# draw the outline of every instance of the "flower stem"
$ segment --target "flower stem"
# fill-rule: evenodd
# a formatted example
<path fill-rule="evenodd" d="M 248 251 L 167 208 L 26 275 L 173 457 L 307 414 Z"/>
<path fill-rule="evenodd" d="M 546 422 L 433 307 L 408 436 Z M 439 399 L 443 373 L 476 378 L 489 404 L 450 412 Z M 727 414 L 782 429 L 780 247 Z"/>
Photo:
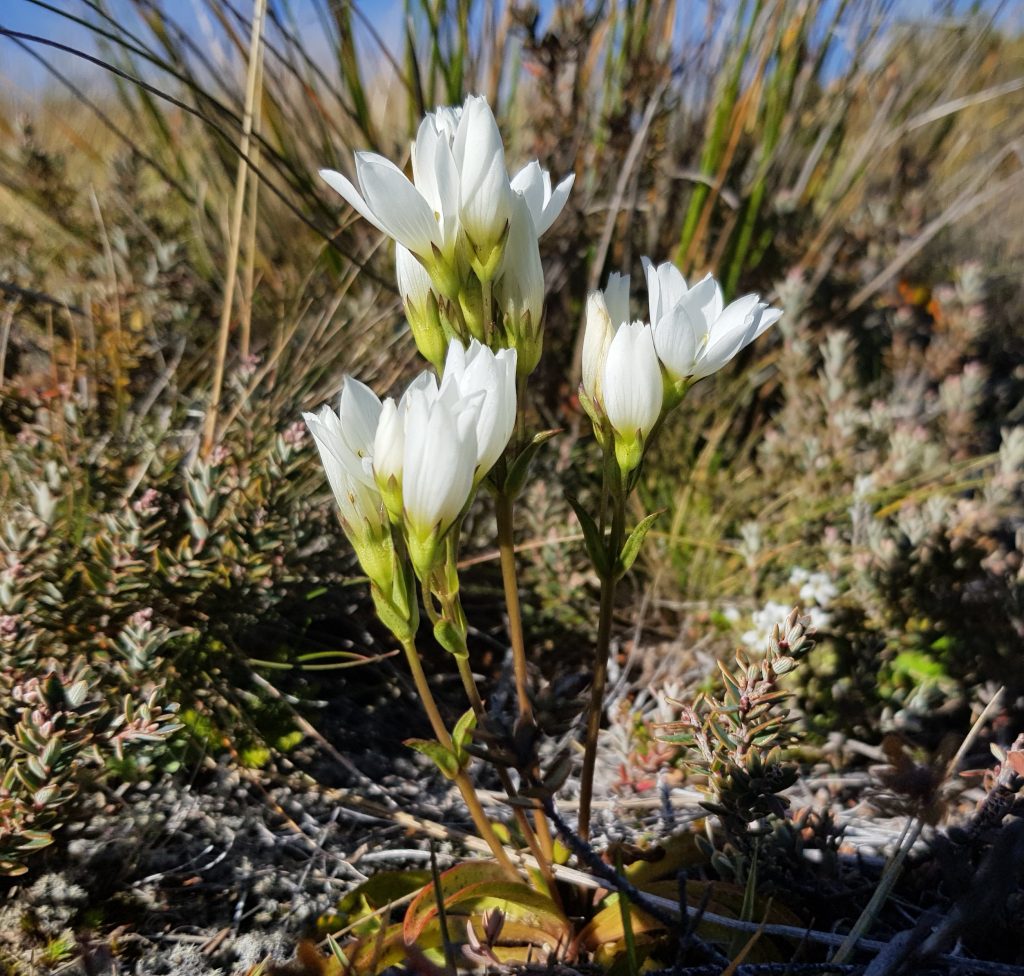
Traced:
<path fill-rule="evenodd" d="M 598 632 L 595 653 L 594 672 L 587 721 L 584 760 L 581 778 L 580 804 L 578 824 L 578 834 L 585 840 L 589 839 L 590 818 L 598 740 L 606 688 L 612 619 L 617 578 L 616 564 L 624 541 L 625 506 L 625 491 L 617 484 L 613 489 L 613 507 L 611 533 L 608 540 L 610 572 L 602 577 Z"/>
<path fill-rule="evenodd" d="M 464 771 L 460 770 L 454 778 L 479 834 L 488 845 L 498 862 L 513 879 L 519 880 L 518 873 L 487 818 L 471 781 Z M 422 704 L 437 739 L 444 748 L 451 750 L 453 746 L 452 740 L 441 716 L 423 670 L 419 655 L 412 640 L 408 639 L 401 642 Z"/>
<path fill-rule="evenodd" d="M 516 572 L 513 524 L 513 500 L 507 492 L 503 490 L 496 493 L 495 504 L 498 542 L 503 583 L 509 623 L 509 635 L 512 648 L 519 717 L 527 720 L 532 719 L 532 708 L 529 696 L 524 636 Z"/>
<path fill-rule="evenodd" d="M 509 620 L 509 633 L 512 649 L 519 716 L 521 721 L 532 722 L 533 714 L 529 693 L 524 634 L 518 588 L 514 543 L 513 497 L 508 491 L 500 490 L 495 495 L 497 534 L 504 590 Z M 554 846 L 549 825 L 542 812 L 537 810 L 534 816 L 536 834 L 544 853 L 544 858 L 539 860 L 547 865 L 553 862 Z"/>
<path fill-rule="evenodd" d="M 517 806 L 513 808 L 513 814 L 523 836 L 526 841 L 553 898 L 558 900 L 557 889 L 552 869 L 550 829 L 545 830 L 544 835 L 548 843 L 546 849 L 542 846 L 537 834 L 531 826 L 524 809 Z M 478 719 L 482 720 L 484 716 L 484 708 L 468 660 L 464 658 L 458 658 L 458 668 L 471 706 Z M 506 795 L 511 798 L 517 795 L 507 770 L 495 763 L 495 769 Z M 543 822 L 547 828 L 546 818 Z"/>

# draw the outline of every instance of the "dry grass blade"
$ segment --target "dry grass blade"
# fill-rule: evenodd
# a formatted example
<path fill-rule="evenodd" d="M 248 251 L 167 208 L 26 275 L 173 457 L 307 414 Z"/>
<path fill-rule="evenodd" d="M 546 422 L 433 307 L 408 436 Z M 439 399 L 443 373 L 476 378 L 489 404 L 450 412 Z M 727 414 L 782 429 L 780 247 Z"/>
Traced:
<path fill-rule="evenodd" d="M 266 0 L 254 0 L 249 53 L 247 67 L 246 95 L 239 158 L 229 236 L 223 300 L 219 327 L 211 395 L 204 421 L 202 452 L 206 455 L 212 449 L 223 382 L 231 318 L 233 310 L 238 263 L 241 246 L 242 224 L 248 175 L 248 158 L 260 72 L 260 51 L 266 6 Z"/>

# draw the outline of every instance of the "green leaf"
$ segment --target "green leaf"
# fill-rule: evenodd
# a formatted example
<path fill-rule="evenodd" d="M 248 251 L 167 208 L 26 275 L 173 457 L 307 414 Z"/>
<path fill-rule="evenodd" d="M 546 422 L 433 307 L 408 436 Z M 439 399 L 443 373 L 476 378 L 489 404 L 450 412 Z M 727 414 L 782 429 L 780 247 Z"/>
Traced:
<path fill-rule="evenodd" d="M 603 578 L 609 576 L 608 556 L 601 531 L 593 519 L 580 504 L 578 500 L 567 491 L 565 497 L 573 509 L 581 525 L 588 554 L 598 574 Z"/>
<path fill-rule="evenodd" d="M 470 757 L 463 747 L 472 739 L 472 732 L 477 723 L 477 717 L 473 709 L 468 709 L 461 717 L 456 724 L 452 733 L 453 746 L 461 769 L 468 763 Z"/>
<path fill-rule="evenodd" d="M 529 474 L 529 470 L 535 456 L 541 446 L 562 431 L 555 429 L 539 432 L 523 449 L 511 464 L 501 489 L 513 500 L 521 491 Z"/>
<path fill-rule="evenodd" d="M 435 638 L 443 648 L 457 658 L 468 658 L 468 649 L 464 633 L 453 621 L 443 618 L 435 623 L 433 630 Z"/>
<path fill-rule="evenodd" d="M 619 555 L 616 572 L 616 578 L 621 578 L 631 567 L 635 561 L 644 540 L 656 519 L 661 515 L 663 511 L 658 511 L 647 516 L 635 527 L 626 541 Z"/>
<path fill-rule="evenodd" d="M 435 740 L 429 740 L 410 738 L 403 741 L 405 745 L 426 756 L 433 760 L 443 774 L 449 779 L 454 779 L 458 774 L 460 767 L 459 761 L 455 754 Z"/>

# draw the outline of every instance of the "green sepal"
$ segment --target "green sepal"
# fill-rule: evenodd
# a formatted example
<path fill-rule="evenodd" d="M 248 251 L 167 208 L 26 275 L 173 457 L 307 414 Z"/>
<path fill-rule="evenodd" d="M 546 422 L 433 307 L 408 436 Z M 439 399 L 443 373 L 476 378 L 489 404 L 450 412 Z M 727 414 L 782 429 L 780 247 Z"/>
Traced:
<path fill-rule="evenodd" d="M 454 753 L 436 741 L 414 738 L 404 740 L 405 745 L 426 756 L 432 760 L 447 779 L 452 780 L 457 776 L 460 770 L 460 765 L 458 759 Z"/>
<path fill-rule="evenodd" d="M 610 574 L 610 569 L 608 556 L 601 531 L 596 523 L 572 494 L 566 492 L 565 497 L 574 510 L 583 531 L 585 544 L 591 560 L 600 577 L 605 578 Z"/>
<path fill-rule="evenodd" d="M 660 510 L 647 516 L 633 529 L 622 548 L 617 561 L 616 578 L 621 578 L 631 567 L 635 561 L 645 538 L 655 521 L 664 511 Z"/>
<path fill-rule="evenodd" d="M 532 463 L 540 447 L 559 433 L 559 428 L 540 432 L 535 435 L 514 460 L 509 468 L 503 484 L 500 488 L 511 498 L 517 497 L 526 483 Z"/>
<path fill-rule="evenodd" d="M 377 584 L 371 582 L 371 592 L 377 616 L 399 641 L 404 641 L 413 637 L 415 629 L 408 617 L 385 595 Z"/>

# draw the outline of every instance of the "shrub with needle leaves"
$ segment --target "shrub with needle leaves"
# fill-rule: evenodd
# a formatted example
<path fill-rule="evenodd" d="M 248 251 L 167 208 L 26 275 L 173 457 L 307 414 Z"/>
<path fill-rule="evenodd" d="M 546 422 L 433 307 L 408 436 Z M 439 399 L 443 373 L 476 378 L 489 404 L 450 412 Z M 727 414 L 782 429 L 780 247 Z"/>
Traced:
<path fill-rule="evenodd" d="M 785 760 L 785 747 L 796 738 L 791 728 L 794 718 L 784 703 L 790 693 L 778 687 L 779 679 L 792 671 L 815 644 L 806 634 L 809 620 L 794 609 L 780 626 L 775 624 L 762 660 L 754 663 L 742 650 L 736 652 L 734 669 L 719 661 L 724 693 L 721 699 L 707 693 L 700 694 L 692 705 L 673 701 L 683 710 L 680 721 L 660 725 L 659 741 L 688 747 L 687 765 L 706 779 L 703 788 L 709 798 L 701 804 L 719 817 L 729 840 L 744 849 L 753 824 L 784 816 L 789 802 L 778 794 L 796 781 L 799 769 Z"/>

